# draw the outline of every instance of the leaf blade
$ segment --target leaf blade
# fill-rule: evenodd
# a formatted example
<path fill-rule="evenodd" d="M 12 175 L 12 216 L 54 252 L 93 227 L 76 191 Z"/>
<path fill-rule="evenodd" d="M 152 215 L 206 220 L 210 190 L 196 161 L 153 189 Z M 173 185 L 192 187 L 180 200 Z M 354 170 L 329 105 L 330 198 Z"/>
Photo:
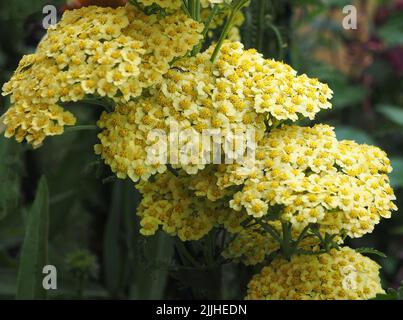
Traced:
<path fill-rule="evenodd" d="M 371 254 L 376 255 L 383 258 L 387 258 L 386 254 L 385 254 L 382 252 L 373 248 L 361 247 L 363 248 L 358 248 L 354 250 L 358 252 L 358 253 L 365 254 Z"/>
<path fill-rule="evenodd" d="M 39 182 L 35 200 L 29 212 L 24 240 L 22 247 L 19 267 L 17 281 L 17 288 L 16 299 L 46 299 L 46 291 L 42 285 L 42 277 L 43 279 L 42 268 L 47 264 L 48 254 L 49 211 L 49 194 L 46 179 L 43 175 Z"/>
<path fill-rule="evenodd" d="M 403 108 L 393 105 L 385 104 L 381 104 L 376 107 L 376 110 L 380 113 L 386 118 L 392 122 L 398 125 L 403 126 Z"/>

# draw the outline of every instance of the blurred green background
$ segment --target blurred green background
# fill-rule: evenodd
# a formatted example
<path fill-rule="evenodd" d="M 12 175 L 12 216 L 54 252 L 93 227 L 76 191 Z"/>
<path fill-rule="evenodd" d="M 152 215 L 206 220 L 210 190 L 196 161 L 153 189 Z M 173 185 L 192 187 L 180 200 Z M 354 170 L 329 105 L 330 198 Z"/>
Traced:
<path fill-rule="evenodd" d="M 0 299 L 13 298 L 17 290 L 17 273 L 27 217 L 36 196 L 39 178 L 45 174 L 49 188 L 49 263 L 57 266 L 59 290 L 50 293 L 50 298 L 191 298 L 191 293 L 177 279 L 173 239 L 161 234 L 147 240 L 139 236 L 135 209 L 140 197 L 130 182 L 115 180 L 107 168 L 97 159 L 92 149 L 97 139 L 95 131 L 68 132 L 60 137 L 48 138 L 44 146 L 36 150 L 0 136 Z M 335 93 L 332 110 L 320 113 L 316 121 L 334 125 L 339 139 L 349 139 L 378 146 L 387 151 L 394 168 L 391 178 L 397 197 L 397 207 L 403 208 L 403 0 L 378 1 L 308 0 L 280 1 L 252 0 L 251 6 L 245 9 L 245 23 L 241 30 L 242 40 L 247 47 L 256 47 L 268 58 L 283 59 L 297 70 L 328 83 Z M 0 85 L 8 80 L 22 55 L 33 51 L 44 33 L 41 23 L 43 18 L 42 9 L 45 4 L 55 3 L 62 13 L 64 1 L 30 0 L 0 1 Z M 373 233 L 350 243 L 354 247 L 373 247 L 385 253 L 388 258 L 374 257 L 381 265 L 384 287 L 398 287 L 403 280 L 403 215 L 397 211 L 390 220 L 381 221 Z M 240 298 L 239 293 L 250 275 L 247 268 L 227 266 L 222 269 L 222 298 Z M 356 5 L 358 12 L 358 30 L 345 30 L 342 26 L 343 16 L 342 9 L 347 3 Z M 101 110 L 91 106 L 80 105 L 73 110 L 81 124 L 94 124 Z M 0 97 L 0 115 L 7 111 L 8 99 Z M 239 272 L 245 276 L 239 279 Z"/>

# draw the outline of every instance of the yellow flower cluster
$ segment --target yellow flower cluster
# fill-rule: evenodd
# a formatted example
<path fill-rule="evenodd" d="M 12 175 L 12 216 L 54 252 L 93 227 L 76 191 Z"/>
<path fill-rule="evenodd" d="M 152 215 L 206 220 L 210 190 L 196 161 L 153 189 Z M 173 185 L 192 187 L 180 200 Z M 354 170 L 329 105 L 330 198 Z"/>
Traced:
<path fill-rule="evenodd" d="M 213 107 L 228 117 L 234 117 L 240 122 L 248 123 L 250 113 L 265 115 L 270 121 L 276 121 L 288 120 L 295 121 L 302 117 L 314 118 L 316 113 L 323 109 L 327 109 L 331 107 L 329 100 L 332 96 L 332 92 L 326 84 L 322 84 L 316 79 L 311 79 L 304 75 L 297 76 L 296 71 L 286 64 L 265 58 L 254 49 L 246 50 L 240 42 L 226 42 L 222 47 L 217 60 L 214 64 L 208 63 L 214 46 L 210 47 L 206 52 L 191 59 L 179 61 L 176 66 L 192 74 L 194 78 L 190 78 L 186 72 L 180 77 L 176 74 L 170 79 L 171 74 L 167 74 L 167 81 L 162 84 L 165 96 L 173 102 L 191 94 L 193 102 L 199 105 L 204 102 L 207 97 L 211 102 Z M 177 79 L 184 80 L 176 85 L 177 90 L 183 82 L 191 84 L 200 83 L 193 91 L 183 92 L 168 88 L 171 79 L 172 86 Z M 213 89 L 208 83 L 214 84 Z"/>
<path fill-rule="evenodd" d="M 166 169 L 165 163 L 151 162 L 147 161 L 147 135 L 148 131 L 141 130 L 148 121 L 154 115 L 158 116 L 161 112 L 157 107 L 153 105 L 151 100 L 141 100 L 139 103 L 131 101 L 125 104 L 116 106 L 115 111 L 110 113 L 103 112 L 97 124 L 103 131 L 98 134 L 101 144 L 94 145 L 95 153 L 101 155 L 105 162 L 117 176 L 119 178 L 123 179 L 129 176 L 132 181 L 147 180 L 152 175 L 158 172 L 164 172 Z"/>
<path fill-rule="evenodd" d="M 203 198 L 199 198 L 187 187 L 194 177 L 184 175 L 182 171 L 178 177 L 168 171 L 167 173 L 159 174 L 154 177 L 153 181 L 141 182 L 135 187 L 142 193 L 143 197 L 137 212 L 141 219 L 141 234 L 148 236 L 154 234 L 158 230 L 159 226 L 167 233 L 173 236 L 177 235 L 182 241 L 199 240 L 210 232 L 213 227 L 222 226 L 232 233 L 238 232 L 242 229 L 241 224 L 247 217 L 245 214 L 235 212 L 226 206 L 224 202 L 212 202 Z"/>
<path fill-rule="evenodd" d="M 141 218 L 141 233 L 146 236 L 154 235 L 161 225 L 164 231 L 173 236 L 177 236 L 183 241 L 198 240 L 206 235 L 214 228 L 224 228 L 232 235 L 226 244 L 226 248 L 223 253 L 224 258 L 242 262 L 247 265 L 255 265 L 264 261 L 268 255 L 279 249 L 279 244 L 262 229 L 254 220 L 247 222 L 245 221 L 248 217 L 244 212 L 240 213 L 233 210 L 228 207 L 226 200 L 216 201 L 221 195 L 221 190 L 217 189 L 213 166 L 209 167 L 193 176 L 186 175 L 184 171 L 179 171 L 179 176 L 175 176 L 170 172 L 159 174 L 149 181 L 142 181 L 136 187 L 144 196 L 137 213 Z M 313 252 L 319 250 L 319 244 L 317 239 L 309 237 L 303 240 L 298 247 Z M 281 224 L 278 220 L 272 223 L 281 236 Z M 293 240 L 300 235 L 294 231 L 292 235 Z"/>
<path fill-rule="evenodd" d="M 248 290 L 246 299 L 255 300 L 344 300 L 354 300 L 369 299 L 374 297 L 379 293 L 384 293 L 380 283 L 379 272 L 380 267 L 377 263 L 347 247 L 345 247 L 340 250 L 333 249 L 328 253 L 317 255 L 297 255 L 292 257 L 290 261 L 277 258 L 268 266 L 262 269 L 260 274 L 255 275 L 248 285 Z"/>
<path fill-rule="evenodd" d="M 206 198 L 210 201 L 214 202 L 218 200 L 222 199 L 226 196 L 232 196 L 234 192 L 228 189 L 222 189 L 217 186 L 217 178 L 215 175 L 216 169 L 216 165 L 209 165 L 203 170 L 199 171 L 197 175 L 193 175 L 187 182 L 187 187 L 198 197 L 202 197 Z"/>
<path fill-rule="evenodd" d="M 57 80 L 58 69 L 54 62 L 45 57 L 32 54 L 23 57 L 16 72 L 11 81 L 4 85 L 3 90 L 4 95 L 12 93 L 11 100 L 12 105 L 4 115 L 3 122 L 5 126 L 5 136 L 9 138 L 14 136 L 17 141 L 21 142 L 25 139 L 28 143 L 32 144 L 34 148 L 39 147 L 46 136 L 61 135 L 64 130 L 64 126 L 74 125 L 76 121 L 74 115 L 57 104 L 58 99 L 57 92 L 59 88 Z"/>
<path fill-rule="evenodd" d="M 178 133 L 187 133 L 188 136 L 178 141 L 178 150 L 186 149 L 191 154 L 177 159 L 167 159 L 178 168 L 182 168 L 189 174 L 195 174 L 213 160 L 206 159 L 203 147 L 210 144 L 206 139 L 212 139 L 212 135 L 218 134 L 219 144 L 226 159 L 235 161 L 245 156 L 246 149 L 236 148 L 237 152 L 230 152 L 238 145 L 247 146 L 252 139 L 258 141 L 263 138 L 266 130 L 266 121 L 296 120 L 301 116 L 313 117 L 322 108 L 328 108 L 331 104 L 326 100 L 332 96 L 327 86 L 303 76 L 296 77 L 294 69 L 285 64 L 271 60 L 266 60 L 254 50 L 245 51 L 241 43 L 225 43 L 214 65 L 210 60 L 213 47 L 195 57 L 181 59 L 165 74 L 162 82 L 150 89 L 150 97 L 143 97 L 135 102 L 126 104 L 127 108 L 117 108 L 126 111 L 125 118 L 115 114 L 107 115 L 105 119 L 119 118 L 119 121 L 101 121 L 99 125 L 104 131 L 100 134 L 101 146 L 97 146 L 98 152 L 120 177 L 128 175 L 135 182 L 141 177 L 146 179 L 155 172 L 154 168 L 149 168 L 145 148 L 142 157 L 138 156 L 134 159 L 126 149 L 131 148 L 127 143 L 135 136 L 142 146 L 151 146 L 156 142 L 149 138 L 149 133 L 156 129 L 161 130 L 168 136 L 175 129 Z M 132 175 L 130 168 L 140 166 L 140 174 Z M 126 136 L 114 134 L 122 129 L 128 132 Z M 267 108 L 262 110 L 262 104 Z M 207 130 L 211 135 L 205 135 Z M 227 143 L 230 147 L 224 148 Z"/>
<path fill-rule="evenodd" d="M 55 27 L 50 29 L 39 45 L 35 53 L 24 57 L 11 80 L 3 88 L 3 95 L 11 95 L 12 106 L 6 114 L 4 122 L 7 126 L 6 137 L 15 135 L 18 141 L 25 139 L 36 147 L 41 144 L 46 135 L 62 134 L 64 125 L 73 125 L 75 121 L 74 116 L 60 107 L 59 102 L 75 102 L 81 100 L 87 95 L 107 97 L 116 101 L 128 101 L 141 95 L 143 89 L 152 86 L 162 80 L 162 75 L 169 70 L 169 63 L 174 59 L 182 56 L 200 42 L 203 26 L 180 12 L 160 19 L 157 15 L 147 16 L 133 6 L 129 5 L 115 9 L 91 6 L 65 12 L 62 19 Z"/>
<path fill-rule="evenodd" d="M 236 210 L 246 209 L 249 215 L 258 218 L 265 216 L 270 217 L 270 208 L 276 204 L 283 207 L 280 220 L 292 222 L 293 228 L 300 231 L 310 223 L 319 223 L 322 231 L 331 234 L 344 233 L 351 237 L 359 237 L 373 230 L 381 217 L 389 218 L 392 210 L 397 209 L 393 201 L 395 197 L 387 176 L 391 169 L 389 160 L 384 152 L 376 147 L 357 144 L 351 141 L 337 141 L 333 128 L 326 125 L 317 125 L 312 128 L 288 126 L 272 130 L 265 139 L 261 140 L 256 153 L 256 163 L 240 165 L 223 166 L 217 173 L 219 187 L 224 188 L 242 184 L 242 190 L 236 193 L 229 205 Z"/>

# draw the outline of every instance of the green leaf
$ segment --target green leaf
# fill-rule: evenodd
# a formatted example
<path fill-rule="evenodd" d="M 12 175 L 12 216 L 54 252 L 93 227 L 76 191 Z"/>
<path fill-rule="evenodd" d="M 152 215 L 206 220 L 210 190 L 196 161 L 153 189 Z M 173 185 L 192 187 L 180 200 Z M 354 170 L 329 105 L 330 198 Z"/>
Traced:
<path fill-rule="evenodd" d="M 387 290 L 385 294 L 377 294 L 375 298 L 371 299 L 372 300 L 398 300 L 398 294 L 396 290 L 391 288 Z"/>
<path fill-rule="evenodd" d="M 376 297 L 370 300 L 403 300 L 403 286 L 402 286 L 397 289 L 398 290 L 391 288 L 387 289 L 385 294 L 380 294 L 376 295 Z"/>
<path fill-rule="evenodd" d="M 393 187 L 403 187 L 403 157 L 392 157 L 391 160 L 391 165 L 393 169 L 389 176 L 390 176 L 391 183 Z"/>
<path fill-rule="evenodd" d="M 123 188 L 123 184 L 119 182 L 113 185 L 111 206 L 110 207 L 108 219 L 105 227 L 103 249 L 103 260 L 105 271 L 105 278 L 106 286 L 112 297 L 118 297 L 121 292 L 121 288 L 120 287 L 123 264 L 123 253 L 120 245 L 121 239 L 122 208 L 124 200 L 122 196 Z"/>
<path fill-rule="evenodd" d="M 141 260 L 141 255 L 136 256 L 133 284 L 130 291 L 130 299 L 163 299 L 169 276 L 168 264 L 172 262 L 174 250 L 174 246 L 173 237 L 170 236 L 162 232 L 158 232 L 155 236 L 148 238 L 143 249 L 144 249 L 145 258 Z"/>
<path fill-rule="evenodd" d="M 375 109 L 389 120 L 398 125 L 403 126 L 403 108 L 395 105 L 380 104 Z"/>
<path fill-rule="evenodd" d="M 9 214 L 15 212 L 19 202 L 20 194 L 20 178 L 22 165 L 21 156 L 22 147 L 13 141 L 0 136 L 0 186 L 0 220 L 5 218 Z"/>
<path fill-rule="evenodd" d="M 49 210 L 49 194 L 46 179 L 43 175 L 39 182 L 35 200 L 28 214 L 26 229 L 24 240 L 22 247 L 17 280 L 17 290 L 16 299 L 46 299 L 46 291 L 42 285 L 43 276 L 42 271 L 43 267 L 47 264 L 48 256 Z"/>
<path fill-rule="evenodd" d="M 380 38 L 384 41 L 387 46 L 391 47 L 401 45 L 403 44 L 403 15 L 401 12 L 390 17 L 385 24 L 380 27 L 378 31 Z"/>
<path fill-rule="evenodd" d="M 64 129 L 65 131 L 65 133 L 67 133 L 79 131 L 95 131 L 100 129 L 95 125 L 78 125 L 76 126 L 68 127 Z"/>
<path fill-rule="evenodd" d="M 380 257 L 385 258 L 387 257 L 384 253 L 373 248 L 361 247 L 363 248 L 358 248 L 354 250 L 357 252 L 358 252 L 362 254 L 371 254 L 376 255 Z"/>
<path fill-rule="evenodd" d="M 336 130 L 336 134 L 338 139 L 341 140 L 353 140 L 357 142 L 358 143 L 363 143 L 372 145 L 376 145 L 376 143 L 371 136 L 364 131 L 361 130 L 353 127 L 347 126 L 339 126 L 334 130 Z"/>

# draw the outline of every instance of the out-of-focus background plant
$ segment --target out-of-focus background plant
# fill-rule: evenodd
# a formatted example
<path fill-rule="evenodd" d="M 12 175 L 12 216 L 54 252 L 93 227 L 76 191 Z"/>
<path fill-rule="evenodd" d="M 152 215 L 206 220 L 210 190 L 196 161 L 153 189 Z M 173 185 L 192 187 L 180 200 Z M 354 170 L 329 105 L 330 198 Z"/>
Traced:
<path fill-rule="evenodd" d="M 318 121 L 334 125 L 339 139 L 351 139 L 361 143 L 377 145 L 386 151 L 391 159 L 394 170 L 391 176 L 392 184 L 396 191 L 398 208 L 402 208 L 403 166 L 403 0 L 377 1 L 373 0 L 359 1 L 331 0 L 333 1 L 299 1 L 306 4 L 295 10 L 293 17 L 293 38 L 291 42 L 291 62 L 296 69 L 327 82 L 334 91 L 333 109 L 326 113 L 319 114 Z M 372 234 L 352 242 L 353 246 L 374 246 L 387 254 L 387 258 L 377 260 L 383 267 L 384 283 L 390 286 L 398 286 L 403 279 L 403 216 L 398 213 L 390 220 L 380 225 Z M 358 30 L 344 30 L 341 23 L 344 17 L 342 7 L 351 4 L 356 5 L 358 17 Z"/>
<path fill-rule="evenodd" d="M 47 250 L 49 255 L 48 263 L 57 266 L 59 291 L 49 292 L 50 298 L 191 298 L 191 293 L 179 283 L 198 280 L 187 278 L 185 271 L 175 272 L 174 257 L 176 253 L 172 239 L 163 234 L 145 239 L 139 235 L 135 208 L 140 198 L 132 184 L 114 179 L 106 167 L 96 158 L 91 147 L 96 141 L 96 133 L 92 131 L 80 131 L 49 139 L 43 147 L 33 152 L 31 147 L 0 137 L 0 298 L 12 298 L 18 293 L 29 297 L 29 288 L 19 287 L 16 280 L 26 272 L 18 268 L 20 259 L 29 259 L 30 251 L 22 246 L 25 237 L 37 237 L 48 245 L 37 250 Z M 250 6 L 244 10 L 245 22 L 241 30 L 242 40 L 247 47 L 255 47 L 267 57 L 285 60 L 300 72 L 327 82 L 335 92 L 332 110 L 318 115 L 317 121 L 335 125 L 339 140 L 345 138 L 376 145 L 387 151 L 393 165 L 392 182 L 396 192 L 398 208 L 403 208 L 403 1 L 351 0 L 297 0 L 281 1 L 253 0 Z M 0 2 L 0 86 L 9 79 L 22 55 L 32 51 L 45 32 L 41 24 L 43 17 L 42 8 L 47 4 L 55 4 L 60 11 L 90 4 L 108 5 L 125 1 L 78 1 L 15 0 Z M 393 218 L 377 227 L 373 233 L 350 244 L 354 247 L 375 247 L 386 254 L 387 258 L 373 257 L 381 264 L 384 287 L 398 287 L 403 279 L 403 215 L 396 213 Z M 250 269 L 230 265 L 223 267 L 221 298 L 238 298 L 250 276 Z M 49 211 L 49 229 L 48 240 L 43 234 L 25 233 L 29 216 L 43 215 L 41 208 L 47 202 Z M 354 4 L 358 11 L 358 30 L 346 30 L 342 28 L 343 6 Z M 74 112 L 82 124 L 94 123 L 100 111 L 90 106 L 78 106 Z M 0 116 L 8 106 L 7 99 L 0 97 Z M 46 176 L 46 182 L 39 183 L 41 175 Z"/>

